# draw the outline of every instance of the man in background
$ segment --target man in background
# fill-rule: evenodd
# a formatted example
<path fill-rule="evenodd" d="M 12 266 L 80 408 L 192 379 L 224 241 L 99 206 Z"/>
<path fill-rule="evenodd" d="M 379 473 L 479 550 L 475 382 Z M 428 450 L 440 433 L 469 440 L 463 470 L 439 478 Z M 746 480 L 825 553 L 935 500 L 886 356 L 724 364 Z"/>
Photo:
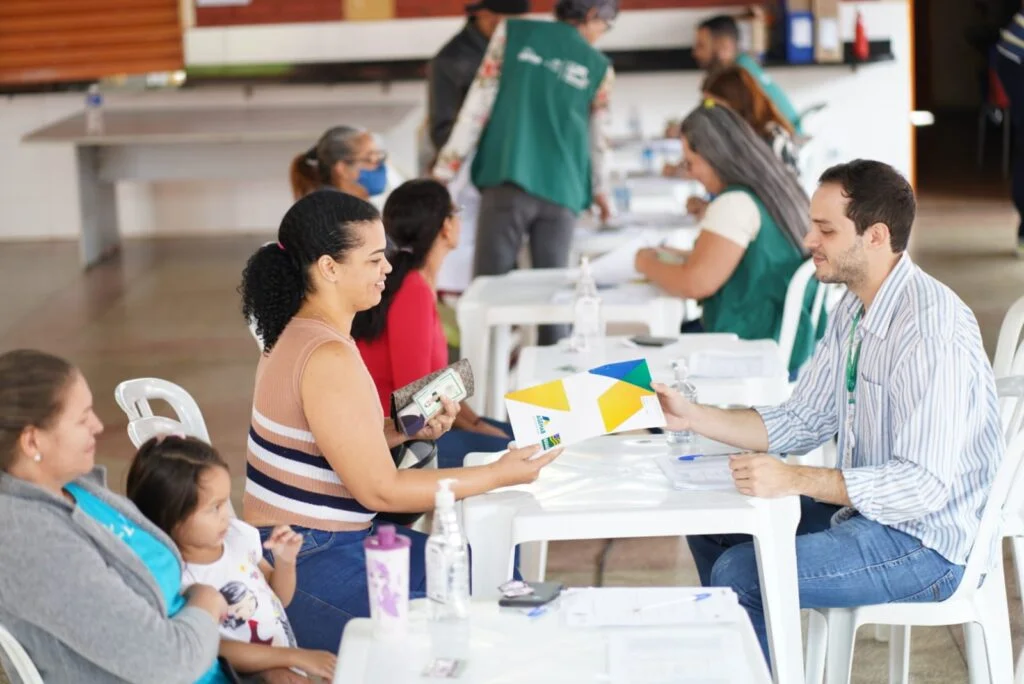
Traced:
<path fill-rule="evenodd" d="M 463 29 L 450 40 L 437 54 L 429 64 L 429 134 L 435 153 L 444 147 L 455 123 L 456 118 L 481 63 L 494 30 L 504 18 L 528 13 L 530 9 L 530 0 L 480 0 L 465 7 L 469 17 Z"/>
<path fill-rule="evenodd" d="M 1017 256 L 1024 257 L 1024 137 L 1021 133 L 1024 129 L 1024 2 L 1021 2 L 1016 13 L 1001 32 L 994 50 L 994 67 L 1010 104 L 1010 121 L 1007 125 L 1011 125 L 1014 137 L 1011 167 L 1012 189 L 1011 196 L 1020 218 L 1018 228 Z"/>
<path fill-rule="evenodd" d="M 735 64 L 749 73 L 758 81 L 765 92 L 779 111 L 795 128 L 797 133 L 801 133 L 799 115 L 787 96 L 769 75 L 765 73 L 755 58 L 739 50 L 739 28 L 734 18 L 727 15 L 717 15 L 702 22 L 698 27 L 692 52 L 694 59 L 702 69 L 708 72 Z"/>

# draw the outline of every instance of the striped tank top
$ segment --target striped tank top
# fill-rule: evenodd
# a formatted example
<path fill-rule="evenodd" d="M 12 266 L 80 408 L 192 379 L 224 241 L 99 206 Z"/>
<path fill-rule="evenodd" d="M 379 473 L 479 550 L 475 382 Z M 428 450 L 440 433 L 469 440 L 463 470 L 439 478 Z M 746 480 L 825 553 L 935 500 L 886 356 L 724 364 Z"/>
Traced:
<path fill-rule="evenodd" d="M 247 448 L 247 475 L 243 505 L 245 521 L 255 526 L 292 525 L 327 531 L 345 531 L 366 527 L 376 515 L 355 500 L 321 453 L 307 423 L 302 404 L 300 385 L 304 370 L 313 352 L 327 342 L 341 342 L 355 347 L 353 342 L 322 322 L 304 318 L 292 318 L 269 354 L 261 355 L 256 374 L 252 417 Z M 364 385 L 363 391 L 370 397 L 376 397 L 376 390 L 371 377 L 365 367 L 358 378 L 339 378 L 339 382 Z M 367 427 L 384 431 L 383 416 L 381 412 L 379 425 Z"/>

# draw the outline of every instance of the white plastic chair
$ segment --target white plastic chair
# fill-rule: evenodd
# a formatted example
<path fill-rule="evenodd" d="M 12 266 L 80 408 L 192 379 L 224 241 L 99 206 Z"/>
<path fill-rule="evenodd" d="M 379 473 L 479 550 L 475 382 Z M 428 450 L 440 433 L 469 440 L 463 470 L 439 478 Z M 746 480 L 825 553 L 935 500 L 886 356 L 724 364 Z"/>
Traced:
<path fill-rule="evenodd" d="M 812 259 L 808 259 L 794 273 L 787 288 L 779 340 L 780 357 L 788 365 L 792 357 L 807 289 L 815 273 L 815 267 Z M 816 330 L 820 322 L 822 313 L 831 313 L 844 291 L 841 287 L 824 283 L 819 283 L 811 309 L 811 328 Z"/>
<path fill-rule="evenodd" d="M 1013 420 L 1004 423 L 1004 429 L 1016 428 L 993 482 L 978 531 L 960 585 L 948 600 L 931 603 L 893 603 L 858 607 L 811 610 L 808 630 L 806 680 L 808 684 L 832 684 L 849 683 L 856 631 L 863 624 L 890 625 L 889 650 L 889 681 L 906 683 L 909 678 L 910 625 L 934 626 L 964 624 L 970 679 L 972 683 L 987 681 L 998 684 L 1011 681 L 1013 677 L 1013 659 L 1001 545 L 997 545 L 996 558 L 987 558 L 993 536 L 1001 538 L 1006 520 L 1017 517 L 1024 494 L 1024 468 L 1020 467 L 1024 444 L 1024 434 L 1019 428 L 1024 419 L 1024 378 L 1010 378 L 999 382 L 1000 397 L 1014 398 Z"/>
<path fill-rule="evenodd" d="M 263 341 L 257 331 L 256 321 L 250 318 L 248 322 L 248 327 L 261 353 L 264 351 L 264 346 Z"/>
<path fill-rule="evenodd" d="M 16 675 L 16 680 L 24 684 L 44 684 L 43 680 L 31 659 L 16 638 L 4 627 L 0 624 L 0 649 L 5 653 L 10 664 L 13 668 L 13 673 L 8 673 Z"/>
<path fill-rule="evenodd" d="M 1019 373 L 1020 371 L 1014 369 L 1015 361 L 1022 356 L 1021 352 L 1024 348 L 1024 344 L 1021 340 L 1021 334 L 1024 329 L 1024 297 L 1020 297 L 1010 308 L 1005 316 L 1000 330 L 993 362 L 993 370 L 997 378 Z"/>
<path fill-rule="evenodd" d="M 183 434 L 189 436 L 187 431 L 180 421 L 162 416 L 147 416 L 130 421 L 127 428 L 129 438 L 133 445 L 137 448 L 152 438 L 163 435 Z"/>
<path fill-rule="evenodd" d="M 211 441 L 204 419 L 197 403 L 189 393 L 180 386 L 165 380 L 154 378 L 138 378 L 120 383 L 115 389 L 115 401 L 128 417 L 130 422 L 143 418 L 155 417 L 150 402 L 154 400 L 161 400 L 167 403 L 175 413 L 181 428 L 174 430 L 207 442 Z"/>

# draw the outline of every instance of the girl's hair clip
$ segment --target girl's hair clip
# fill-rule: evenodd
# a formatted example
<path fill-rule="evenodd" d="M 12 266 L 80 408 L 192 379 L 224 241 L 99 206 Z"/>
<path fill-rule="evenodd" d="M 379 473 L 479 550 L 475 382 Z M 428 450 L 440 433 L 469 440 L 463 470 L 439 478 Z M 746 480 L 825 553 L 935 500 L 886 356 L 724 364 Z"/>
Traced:
<path fill-rule="evenodd" d="M 285 247 L 283 245 L 279 240 L 276 244 L 279 250 L 283 251 L 281 252 L 285 251 Z"/>
<path fill-rule="evenodd" d="M 705 109 L 710 109 L 716 107 L 716 101 L 712 98 L 708 97 L 704 99 L 703 105 Z"/>
<path fill-rule="evenodd" d="M 398 252 L 412 254 L 414 253 L 414 249 L 410 246 L 402 246 L 397 249 Z"/>

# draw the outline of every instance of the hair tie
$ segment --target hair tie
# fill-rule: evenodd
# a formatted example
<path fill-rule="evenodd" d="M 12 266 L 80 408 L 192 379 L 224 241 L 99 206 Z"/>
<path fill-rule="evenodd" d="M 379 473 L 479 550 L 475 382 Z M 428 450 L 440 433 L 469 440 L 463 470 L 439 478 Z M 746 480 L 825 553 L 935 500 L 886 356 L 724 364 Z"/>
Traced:
<path fill-rule="evenodd" d="M 708 97 L 704 99 L 703 105 L 705 109 L 710 109 L 715 107 L 716 103 L 713 98 Z"/>
<path fill-rule="evenodd" d="M 285 250 L 285 248 L 283 244 L 279 241 L 276 244 L 279 250 L 281 250 L 283 253 Z"/>

